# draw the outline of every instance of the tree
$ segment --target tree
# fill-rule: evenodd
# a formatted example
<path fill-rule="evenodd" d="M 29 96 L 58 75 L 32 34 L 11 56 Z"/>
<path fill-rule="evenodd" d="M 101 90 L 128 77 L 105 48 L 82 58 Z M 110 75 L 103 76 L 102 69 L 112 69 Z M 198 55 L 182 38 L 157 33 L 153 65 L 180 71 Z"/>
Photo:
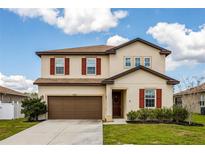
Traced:
<path fill-rule="evenodd" d="M 199 103 L 199 98 L 200 96 L 198 91 L 200 90 L 198 86 L 203 82 L 205 78 L 204 77 L 200 77 L 195 76 L 188 78 L 181 79 L 183 80 L 181 82 L 178 86 L 178 90 L 181 91 L 181 95 L 183 107 L 184 105 L 188 111 L 188 118 L 189 126 L 192 122 L 192 118 L 193 112 L 196 107 L 196 104 Z"/>
<path fill-rule="evenodd" d="M 29 97 L 32 98 L 38 98 L 38 94 L 36 92 L 30 93 L 25 92 L 24 94 Z"/>
<path fill-rule="evenodd" d="M 38 121 L 38 116 L 42 114 L 45 114 L 47 111 L 47 107 L 44 101 L 43 102 L 41 98 L 27 98 L 23 100 L 22 103 L 22 108 L 21 113 L 23 113 L 28 120 L 29 121 Z"/>

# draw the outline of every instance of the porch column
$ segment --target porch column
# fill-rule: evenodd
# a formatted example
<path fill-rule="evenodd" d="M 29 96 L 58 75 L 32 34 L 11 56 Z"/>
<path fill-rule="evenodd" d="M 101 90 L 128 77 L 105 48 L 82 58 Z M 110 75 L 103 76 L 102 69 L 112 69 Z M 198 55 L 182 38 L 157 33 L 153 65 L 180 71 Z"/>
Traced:
<path fill-rule="evenodd" d="M 108 85 L 106 85 L 106 109 L 105 120 L 108 121 L 112 121 L 112 90 L 110 86 Z"/>

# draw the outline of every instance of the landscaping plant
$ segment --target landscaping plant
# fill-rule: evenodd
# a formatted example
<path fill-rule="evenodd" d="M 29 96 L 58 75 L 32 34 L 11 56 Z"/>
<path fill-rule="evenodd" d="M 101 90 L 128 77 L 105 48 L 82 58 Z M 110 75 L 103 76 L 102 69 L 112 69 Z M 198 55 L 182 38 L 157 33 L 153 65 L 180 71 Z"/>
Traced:
<path fill-rule="evenodd" d="M 144 121 L 149 120 L 158 120 L 160 122 L 169 122 L 174 121 L 178 123 L 179 122 L 183 122 L 187 119 L 189 114 L 185 107 L 184 108 L 180 106 L 174 106 L 172 110 L 172 108 L 165 108 L 147 109 L 141 109 L 137 111 L 130 111 L 127 115 L 128 120 L 133 121 L 138 120 L 136 119 Z"/>
<path fill-rule="evenodd" d="M 136 120 L 137 116 L 138 116 L 136 111 L 129 111 L 131 112 L 127 113 L 127 116 L 128 120 L 132 120 L 130 121 Z"/>
<path fill-rule="evenodd" d="M 149 115 L 149 109 L 141 109 L 137 111 L 138 115 L 137 113 L 138 117 L 137 118 L 141 120 L 146 121 L 148 119 Z"/>
<path fill-rule="evenodd" d="M 173 120 L 177 122 L 177 123 L 180 122 L 184 121 L 188 118 L 189 114 L 189 111 L 188 113 L 187 109 L 177 105 L 174 105 L 173 108 Z"/>
<path fill-rule="evenodd" d="M 155 120 L 156 118 L 156 114 L 155 109 L 149 109 L 148 112 L 148 119 L 151 120 Z"/>
<path fill-rule="evenodd" d="M 171 108 L 170 109 L 168 108 L 163 108 L 161 109 L 154 109 L 156 117 L 157 120 L 162 121 L 171 121 L 173 116 L 173 112 Z"/>
<path fill-rule="evenodd" d="M 28 120 L 29 121 L 38 121 L 38 116 L 46 113 L 47 112 L 47 108 L 45 102 L 41 100 L 43 99 L 40 98 L 26 98 L 26 99 L 22 101 L 22 108 L 21 113 L 23 113 Z"/>

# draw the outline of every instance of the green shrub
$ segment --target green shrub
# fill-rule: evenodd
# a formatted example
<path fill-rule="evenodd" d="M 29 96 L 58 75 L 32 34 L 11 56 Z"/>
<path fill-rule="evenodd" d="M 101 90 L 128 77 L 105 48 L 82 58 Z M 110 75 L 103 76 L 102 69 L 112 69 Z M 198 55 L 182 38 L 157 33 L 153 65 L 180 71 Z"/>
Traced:
<path fill-rule="evenodd" d="M 180 106 L 175 106 L 174 105 L 173 110 L 170 108 L 163 108 L 157 109 L 159 108 L 153 109 L 141 109 L 137 111 L 130 111 L 127 115 L 128 120 L 135 120 L 137 119 L 145 121 L 148 119 L 150 120 L 154 120 L 155 119 L 161 121 L 171 121 L 173 120 L 177 122 L 181 121 L 185 121 L 188 117 L 188 111 L 184 108 Z"/>
<path fill-rule="evenodd" d="M 182 106 L 174 105 L 173 108 L 173 120 L 177 122 L 181 121 L 185 121 L 188 117 L 188 110 L 187 112 L 186 108 L 180 107 Z"/>
<path fill-rule="evenodd" d="M 136 112 L 138 113 L 137 116 L 138 114 L 137 118 L 144 121 L 148 119 L 149 115 L 149 109 L 141 109 Z"/>
<path fill-rule="evenodd" d="M 155 110 L 154 108 L 156 119 L 161 121 L 162 119 L 163 121 L 163 113 L 162 109 L 160 109 L 156 108 Z"/>
<path fill-rule="evenodd" d="M 45 102 L 42 101 L 41 98 L 26 98 L 26 99 L 22 101 L 22 106 L 21 113 L 23 113 L 28 120 L 29 121 L 38 121 L 38 116 L 42 114 L 45 114 L 47 111 L 47 106 L 46 108 Z"/>
<path fill-rule="evenodd" d="M 172 120 L 173 116 L 173 110 L 170 108 L 164 108 L 162 109 L 163 115 L 163 120 L 170 121 Z"/>
<path fill-rule="evenodd" d="M 127 113 L 127 116 L 128 120 L 132 120 L 130 121 L 136 120 L 137 116 L 137 112 L 135 111 L 129 111 L 131 112 Z"/>
<path fill-rule="evenodd" d="M 155 111 L 156 119 L 162 121 L 168 121 L 172 120 L 173 114 L 172 109 L 167 108 L 164 108 L 160 109 L 155 109 Z"/>
<path fill-rule="evenodd" d="M 148 119 L 152 120 L 156 119 L 156 114 L 155 109 L 149 109 L 148 112 Z"/>

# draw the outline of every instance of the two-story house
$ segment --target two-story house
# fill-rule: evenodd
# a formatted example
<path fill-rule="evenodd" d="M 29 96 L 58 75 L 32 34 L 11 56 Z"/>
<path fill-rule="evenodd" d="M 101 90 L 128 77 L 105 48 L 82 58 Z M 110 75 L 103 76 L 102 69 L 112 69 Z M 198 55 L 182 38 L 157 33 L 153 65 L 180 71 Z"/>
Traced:
<path fill-rule="evenodd" d="M 38 92 L 48 104 L 48 110 L 47 119 L 102 119 L 106 121 L 112 121 L 113 118 L 126 118 L 127 113 L 132 110 L 137 110 L 140 108 L 151 108 L 172 107 L 173 103 L 173 85 L 178 84 L 178 81 L 165 75 L 165 58 L 172 52 L 168 50 L 139 38 L 137 38 L 118 46 L 108 46 L 104 45 L 62 49 L 36 52 L 36 53 L 41 59 L 41 78 L 37 79 L 34 84 L 38 84 Z"/>

